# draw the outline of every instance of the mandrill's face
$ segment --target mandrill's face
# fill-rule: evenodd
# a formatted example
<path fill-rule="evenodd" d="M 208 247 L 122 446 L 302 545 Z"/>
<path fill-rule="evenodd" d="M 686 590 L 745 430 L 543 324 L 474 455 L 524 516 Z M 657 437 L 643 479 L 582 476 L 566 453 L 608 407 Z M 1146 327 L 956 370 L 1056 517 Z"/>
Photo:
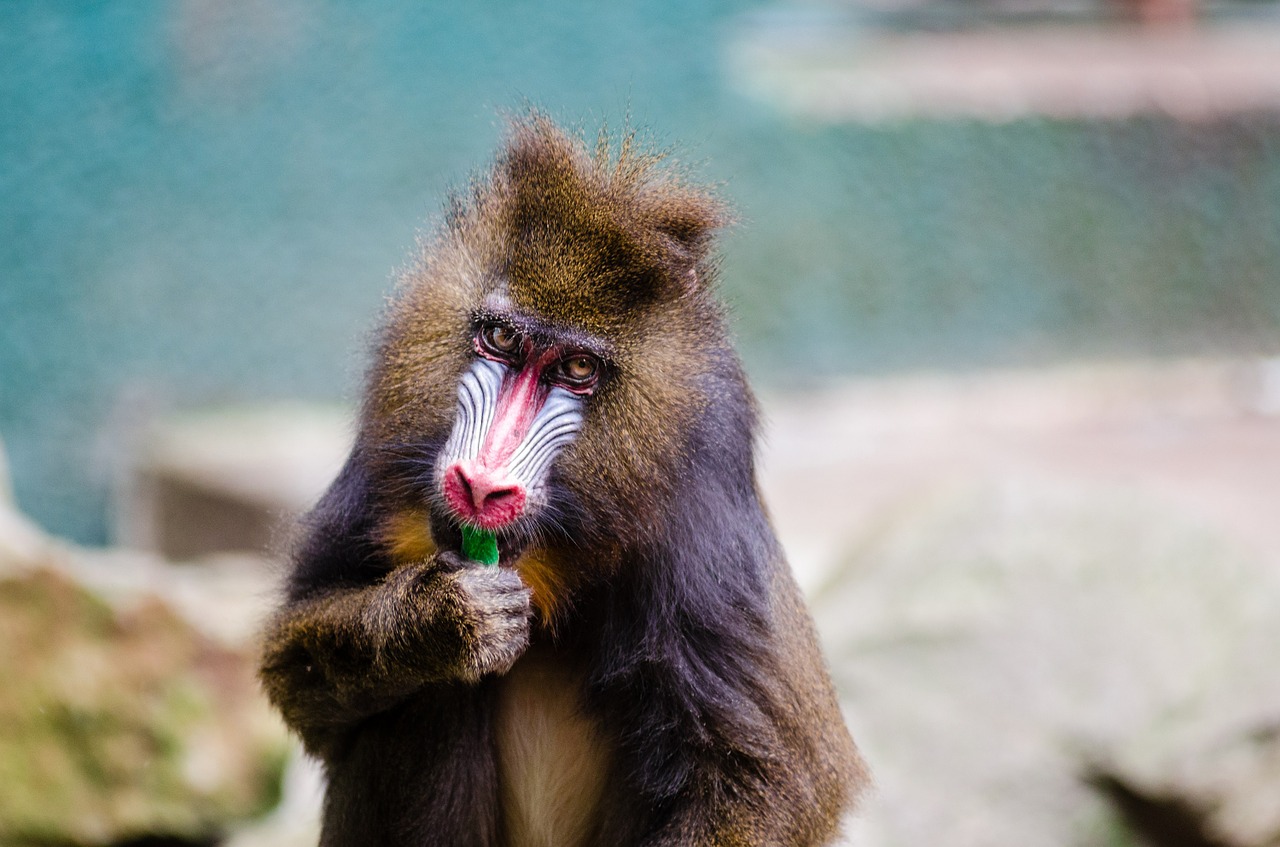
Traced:
<path fill-rule="evenodd" d="M 607 344 L 588 335 L 553 327 L 513 307 L 506 297 L 492 295 L 474 317 L 472 343 L 474 358 L 460 380 L 452 429 L 436 463 L 437 490 L 452 521 L 503 534 L 518 522 L 547 508 L 550 473 L 558 456 L 577 437 L 584 424 L 587 403 L 606 375 Z"/>
<path fill-rule="evenodd" d="M 519 128 L 505 156 L 455 207 L 394 307 L 368 398 L 364 433 L 383 515 L 375 532 L 403 560 L 461 548 L 464 526 L 495 532 L 501 565 L 554 558 L 558 572 L 600 570 L 617 564 L 600 553 L 640 545 L 673 513 L 673 493 L 686 479 L 691 433 L 711 398 L 746 393 L 710 290 L 715 265 L 708 257 L 711 235 L 723 215 L 715 200 L 652 169 L 653 162 L 623 152 L 615 159 L 597 158 L 547 124 L 535 121 Z M 715 437 L 699 448 L 707 456 L 729 441 Z"/>

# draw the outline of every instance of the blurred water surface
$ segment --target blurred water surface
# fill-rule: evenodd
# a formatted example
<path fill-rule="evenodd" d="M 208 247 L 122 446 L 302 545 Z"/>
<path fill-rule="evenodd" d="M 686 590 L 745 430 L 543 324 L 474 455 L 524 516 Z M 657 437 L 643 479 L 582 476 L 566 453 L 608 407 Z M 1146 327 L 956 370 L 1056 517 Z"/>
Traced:
<path fill-rule="evenodd" d="M 1280 119 L 1260 114 L 1185 126 L 1159 117 L 1102 123 L 1026 120 L 1002 124 L 918 120 L 879 126 L 828 125 L 797 119 L 750 97 L 733 77 L 732 47 L 746 30 L 795 37 L 794 15 L 743 2 L 495 3 L 184 0 L 176 2 L 49 4 L 18 2 L 0 5 L 0 434 L 9 452 L 19 504 L 52 530 L 92 543 L 106 539 L 108 492 L 138 421 L 164 408 L 289 398 L 354 400 L 367 339 L 394 275 L 448 191 L 488 158 L 501 132 L 500 112 L 529 102 L 589 131 L 632 118 L 723 190 L 743 219 L 725 241 L 724 286 L 749 366 L 763 380 L 817 380 L 826 374 L 1036 363 L 1066 358 L 1273 352 L 1280 322 Z"/>

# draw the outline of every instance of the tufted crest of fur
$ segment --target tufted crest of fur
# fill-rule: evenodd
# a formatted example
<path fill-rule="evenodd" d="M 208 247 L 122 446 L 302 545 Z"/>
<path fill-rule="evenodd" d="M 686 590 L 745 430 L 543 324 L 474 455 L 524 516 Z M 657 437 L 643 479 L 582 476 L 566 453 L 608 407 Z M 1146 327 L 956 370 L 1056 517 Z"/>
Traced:
<path fill-rule="evenodd" d="M 495 262 L 511 284 L 513 296 L 520 305 L 550 317 L 597 333 L 617 332 L 636 309 L 681 286 L 693 288 L 710 275 L 706 259 L 712 232 L 724 224 L 724 210 L 711 196 L 680 181 L 674 173 L 661 171 L 661 157 L 637 152 L 633 137 L 625 138 L 616 156 L 611 156 L 604 135 L 593 156 L 543 118 L 536 118 L 516 126 L 492 176 L 475 194 L 475 210 L 458 218 L 464 229 L 471 225 L 484 229 L 501 248 Z"/>

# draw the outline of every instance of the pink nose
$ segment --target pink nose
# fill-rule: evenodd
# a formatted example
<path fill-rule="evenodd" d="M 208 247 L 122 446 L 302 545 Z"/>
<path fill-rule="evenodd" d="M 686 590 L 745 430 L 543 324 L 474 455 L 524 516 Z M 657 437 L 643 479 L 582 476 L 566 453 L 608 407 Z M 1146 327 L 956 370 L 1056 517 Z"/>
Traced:
<path fill-rule="evenodd" d="M 479 467 L 467 462 L 460 462 L 452 465 L 446 470 L 443 480 L 443 493 L 450 508 L 459 516 L 486 529 L 496 529 L 516 519 L 523 511 L 527 495 L 523 486 L 505 477 L 502 473 Z"/>

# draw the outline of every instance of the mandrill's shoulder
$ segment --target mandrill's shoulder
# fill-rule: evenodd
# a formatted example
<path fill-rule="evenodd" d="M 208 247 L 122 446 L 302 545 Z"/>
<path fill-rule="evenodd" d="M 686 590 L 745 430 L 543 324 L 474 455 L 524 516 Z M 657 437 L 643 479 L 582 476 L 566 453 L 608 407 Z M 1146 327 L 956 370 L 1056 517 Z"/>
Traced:
<path fill-rule="evenodd" d="M 775 648 L 782 659 L 776 684 L 784 690 L 775 692 L 784 706 L 779 719 L 779 727 L 786 746 L 795 759 L 791 764 L 810 773 L 814 779 L 815 803 L 835 817 L 855 803 L 871 784 L 870 772 L 849 731 L 821 649 L 819 634 L 800 590 L 785 559 L 780 553 L 772 559 L 768 572 L 770 621 Z"/>

